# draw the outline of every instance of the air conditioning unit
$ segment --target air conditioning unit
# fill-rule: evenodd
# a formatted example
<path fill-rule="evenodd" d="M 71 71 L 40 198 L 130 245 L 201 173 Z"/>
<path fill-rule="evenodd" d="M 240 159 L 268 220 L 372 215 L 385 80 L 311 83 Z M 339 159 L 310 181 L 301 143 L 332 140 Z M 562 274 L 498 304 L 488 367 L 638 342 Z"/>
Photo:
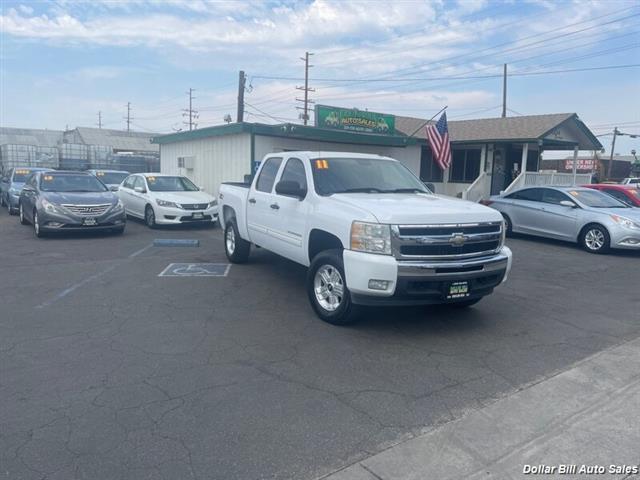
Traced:
<path fill-rule="evenodd" d="M 178 168 L 183 168 L 188 170 L 192 170 L 194 169 L 195 157 L 191 156 L 187 156 L 189 157 L 178 157 L 177 161 L 178 163 Z"/>

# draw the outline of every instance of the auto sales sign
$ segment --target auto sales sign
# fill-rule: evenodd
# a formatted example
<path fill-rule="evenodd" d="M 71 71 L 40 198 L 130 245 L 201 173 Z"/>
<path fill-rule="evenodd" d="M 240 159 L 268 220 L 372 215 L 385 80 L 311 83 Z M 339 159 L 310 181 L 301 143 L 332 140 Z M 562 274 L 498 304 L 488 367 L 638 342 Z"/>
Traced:
<path fill-rule="evenodd" d="M 320 105 L 316 105 L 315 110 L 315 123 L 316 127 L 353 131 L 364 133 L 369 133 L 391 135 L 395 134 L 395 117 L 391 115 L 355 109 L 349 109 Z"/>

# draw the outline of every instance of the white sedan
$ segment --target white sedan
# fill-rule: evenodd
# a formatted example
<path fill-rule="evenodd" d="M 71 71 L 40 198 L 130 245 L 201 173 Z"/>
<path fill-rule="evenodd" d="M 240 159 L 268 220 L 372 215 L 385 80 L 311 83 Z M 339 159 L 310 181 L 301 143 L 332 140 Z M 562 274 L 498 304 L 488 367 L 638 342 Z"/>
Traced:
<path fill-rule="evenodd" d="M 218 206 L 215 197 L 202 191 L 187 178 L 182 176 L 153 173 L 141 173 L 128 176 L 119 187 L 117 194 L 124 205 L 127 215 L 143 219 L 148 227 L 152 228 L 158 225 L 211 222 L 216 222 L 218 218 Z"/>

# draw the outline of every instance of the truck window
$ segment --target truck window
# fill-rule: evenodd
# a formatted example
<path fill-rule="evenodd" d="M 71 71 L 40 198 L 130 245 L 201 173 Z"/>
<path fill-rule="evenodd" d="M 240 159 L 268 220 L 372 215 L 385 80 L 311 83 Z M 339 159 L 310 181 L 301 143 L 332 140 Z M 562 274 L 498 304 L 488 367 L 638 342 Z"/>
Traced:
<path fill-rule="evenodd" d="M 292 158 L 287 161 L 281 177 L 280 181 L 294 181 L 298 183 L 302 189 L 306 190 L 307 186 L 306 175 L 305 171 L 304 166 L 301 160 L 296 158 Z"/>
<path fill-rule="evenodd" d="M 256 190 L 269 193 L 271 192 L 274 184 L 275 179 L 281 163 L 283 159 L 274 157 L 266 160 L 266 161 L 261 171 L 256 184 Z"/>

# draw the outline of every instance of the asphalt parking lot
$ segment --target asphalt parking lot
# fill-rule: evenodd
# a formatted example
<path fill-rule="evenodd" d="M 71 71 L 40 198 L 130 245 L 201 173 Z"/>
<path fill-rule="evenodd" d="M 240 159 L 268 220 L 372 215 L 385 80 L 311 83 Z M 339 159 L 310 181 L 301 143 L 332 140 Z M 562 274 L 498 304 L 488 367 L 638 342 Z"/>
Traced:
<path fill-rule="evenodd" d="M 633 252 L 594 257 L 569 244 L 520 238 L 507 240 L 515 255 L 510 281 L 469 311 L 433 308 L 371 309 L 357 325 L 340 328 L 323 323 L 314 316 L 303 289 L 305 269 L 261 250 L 253 252 L 251 263 L 224 269 L 228 276 L 158 277 L 170 263 L 225 263 L 220 228 L 161 229 L 153 231 L 131 220 L 123 236 L 72 236 L 36 239 L 32 231 L 2 211 L 0 220 L 0 478 L 17 479 L 315 479 L 440 423 L 447 422 L 558 372 L 599 350 L 640 336 L 640 255 Z M 156 238 L 199 239 L 200 248 L 153 247 Z"/>

